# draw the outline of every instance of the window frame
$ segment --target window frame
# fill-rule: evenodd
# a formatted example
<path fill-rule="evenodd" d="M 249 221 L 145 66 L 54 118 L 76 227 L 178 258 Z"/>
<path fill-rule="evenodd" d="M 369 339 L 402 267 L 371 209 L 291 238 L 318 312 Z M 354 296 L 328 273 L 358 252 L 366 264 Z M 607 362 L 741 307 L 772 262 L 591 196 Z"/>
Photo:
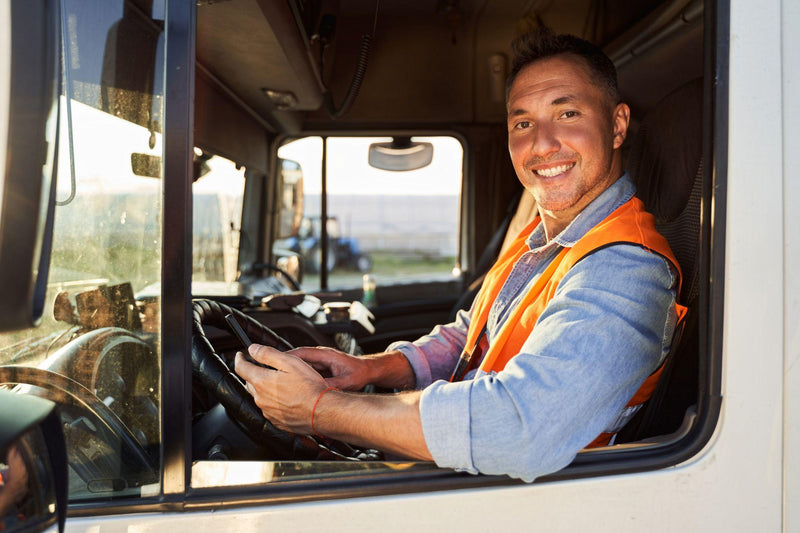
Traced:
<path fill-rule="evenodd" d="M 184 497 L 189 484 L 191 419 L 185 415 L 191 410 L 191 358 L 186 356 L 191 346 L 191 305 L 192 243 L 185 237 L 192 232 L 192 185 L 194 150 L 194 112 L 196 20 L 196 6 L 194 2 L 167 2 L 166 6 L 165 51 L 166 57 L 164 117 L 164 179 L 162 206 L 170 206 L 169 210 L 162 207 L 162 236 L 161 309 L 162 352 L 161 393 L 162 471 L 160 500 L 164 502 L 179 501 Z M 165 423 L 168 420 L 181 423 Z M 169 336 L 162 332 L 173 332 Z"/>

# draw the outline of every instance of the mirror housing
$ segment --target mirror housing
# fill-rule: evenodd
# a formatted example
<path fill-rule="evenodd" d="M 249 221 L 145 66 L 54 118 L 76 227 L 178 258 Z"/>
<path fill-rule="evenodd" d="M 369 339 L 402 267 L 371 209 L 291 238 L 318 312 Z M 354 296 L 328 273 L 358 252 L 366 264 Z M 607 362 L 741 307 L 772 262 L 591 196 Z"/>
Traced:
<path fill-rule="evenodd" d="M 58 522 L 60 531 L 64 530 L 67 502 L 67 462 L 66 447 L 60 420 L 53 402 L 37 397 L 0 390 L 0 472 L 3 482 L 0 486 L 0 526 L 3 531 L 43 531 Z"/>
<path fill-rule="evenodd" d="M 38 323 L 43 311 L 49 261 L 55 198 L 56 142 L 58 115 L 59 27 L 58 4 L 55 0 L 15 0 L 0 3 L 0 292 L 3 296 L 3 304 L 0 308 L 0 331 L 24 328 Z"/>
<path fill-rule="evenodd" d="M 377 143 L 370 144 L 368 160 L 370 166 L 378 169 L 397 172 L 416 170 L 423 168 L 431 163 L 433 156 L 433 144 L 426 142 L 412 142 L 410 137 L 394 137 L 391 142 Z"/>

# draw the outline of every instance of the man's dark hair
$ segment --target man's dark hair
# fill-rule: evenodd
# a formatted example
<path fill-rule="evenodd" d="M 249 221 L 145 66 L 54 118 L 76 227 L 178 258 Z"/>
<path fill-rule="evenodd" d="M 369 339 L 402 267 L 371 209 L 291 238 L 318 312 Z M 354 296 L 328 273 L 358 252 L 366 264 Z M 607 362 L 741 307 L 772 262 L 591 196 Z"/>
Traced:
<path fill-rule="evenodd" d="M 542 59 L 567 54 L 572 54 L 583 59 L 593 75 L 593 82 L 607 94 L 612 104 L 615 105 L 621 101 L 617 83 L 617 76 L 616 69 L 613 63 L 603 51 L 591 43 L 574 35 L 556 34 L 550 29 L 545 26 L 541 26 L 535 30 L 515 38 L 511 45 L 513 55 L 511 71 L 507 79 L 506 88 L 506 95 L 507 99 L 513 83 L 520 71 L 525 67 Z"/>

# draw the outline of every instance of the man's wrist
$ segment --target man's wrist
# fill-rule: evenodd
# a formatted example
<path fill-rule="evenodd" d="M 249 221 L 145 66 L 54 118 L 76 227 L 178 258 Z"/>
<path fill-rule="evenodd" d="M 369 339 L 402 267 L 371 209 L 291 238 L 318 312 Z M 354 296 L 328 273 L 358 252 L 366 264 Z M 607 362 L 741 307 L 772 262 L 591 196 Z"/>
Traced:
<path fill-rule="evenodd" d="M 339 391 L 340 389 L 331 386 L 322 390 L 319 394 L 312 408 L 311 412 L 310 421 L 310 425 L 312 433 L 318 437 L 322 438 L 324 436 L 318 432 L 315 426 L 315 417 L 316 411 L 323 396 L 327 393 L 333 391 Z"/>
<path fill-rule="evenodd" d="M 394 350 L 366 356 L 364 358 L 366 373 L 369 379 L 368 383 L 384 388 L 399 389 L 410 389 L 414 388 L 416 380 L 412 367 L 405 356 L 398 350 Z"/>

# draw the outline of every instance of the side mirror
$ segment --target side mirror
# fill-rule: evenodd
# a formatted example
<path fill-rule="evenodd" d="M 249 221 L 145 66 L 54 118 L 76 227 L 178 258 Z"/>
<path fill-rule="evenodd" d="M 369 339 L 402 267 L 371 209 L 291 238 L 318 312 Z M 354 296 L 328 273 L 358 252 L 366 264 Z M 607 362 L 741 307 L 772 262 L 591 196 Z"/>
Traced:
<path fill-rule="evenodd" d="M 20 531 L 43 531 L 58 521 L 59 531 L 63 531 L 67 504 L 67 463 L 66 448 L 60 421 L 53 402 L 38 397 L 12 393 L 0 389 L 0 530 L 5 532 Z"/>
<path fill-rule="evenodd" d="M 423 168 L 431 163 L 433 156 L 433 144 L 426 142 L 412 142 L 410 137 L 395 137 L 391 142 L 377 143 L 370 143 L 368 159 L 369 165 L 378 169 L 390 171 L 409 171 Z"/>
<path fill-rule="evenodd" d="M 55 198 L 56 140 L 58 115 L 59 29 L 58 2 L 54 0 L 15 0 L 0 3 L 0 292 L 3 296 L 3 304 L 0 308 L 0 331 L 24 328 L 38 323 L 43 311 L 49 261 Z"/>

